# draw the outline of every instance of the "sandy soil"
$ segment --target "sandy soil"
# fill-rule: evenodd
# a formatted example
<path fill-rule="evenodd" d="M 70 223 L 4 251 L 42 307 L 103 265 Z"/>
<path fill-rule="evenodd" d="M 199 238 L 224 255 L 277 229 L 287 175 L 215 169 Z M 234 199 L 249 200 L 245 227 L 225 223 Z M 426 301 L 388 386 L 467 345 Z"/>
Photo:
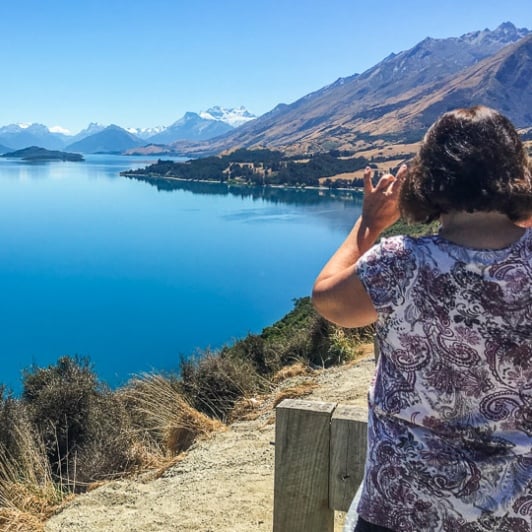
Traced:
<path fill-rule="evenodd" d="M 272 531 L 274 452 L 274 395 L 256 405 L 251 420 L 236 422 L 225 431 L 216 433 L 207 440 L 197 442 L 189 450 L 183 460 L 168 470 L 159 479 L 149 475 L 143 479 L 111 482 L 75 499 L 60 513 L 49 520 L 46 526 L 46 532 L 67 531 L 153 532 L 157 531 L 204 532 L 242 532 Z M 309 376 L 294 377 L 283 382 L 278 393 L 291 387 L 303 385 L 312 390 L 307 399 L 365 406 L 367 388 L 374 369 L 373 353 L 368 348 L 362 358 L 352 365 L 315 372 Z M 335 518 L 335 531 L 340 531 L 345 515 L 337 512 Z"/>

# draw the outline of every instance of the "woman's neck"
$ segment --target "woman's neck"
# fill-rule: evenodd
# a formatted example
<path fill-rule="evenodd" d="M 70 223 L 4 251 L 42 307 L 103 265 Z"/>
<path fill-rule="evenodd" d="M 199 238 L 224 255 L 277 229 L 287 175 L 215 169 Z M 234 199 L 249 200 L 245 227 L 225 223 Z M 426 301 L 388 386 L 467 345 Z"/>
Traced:
<path fill-rule="evenodd" d="M 462 211 L 455 211 L 440 215 L 441 226 L 440 235 L 445 239 L 462 246 L 479 249 L 502 249 L 512 244 L 522 236 L 526 229 L 517 226 L 504 214 L 497 212 L 476 212 L 470 213 Z"/>

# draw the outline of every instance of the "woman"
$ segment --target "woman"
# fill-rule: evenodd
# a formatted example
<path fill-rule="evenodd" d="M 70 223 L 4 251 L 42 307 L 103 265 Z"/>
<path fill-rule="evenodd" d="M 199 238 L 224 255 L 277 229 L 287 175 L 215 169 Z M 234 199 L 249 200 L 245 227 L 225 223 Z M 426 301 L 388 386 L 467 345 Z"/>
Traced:
<path fill-rule="evenodd" d="M 370 169 L 366 169 L 362 214 L 349 235 L 323 269 L 315 283 L 312 299 L 316 308 L 324 317 L 344 327 L 358 327 L 375 322 L 380 355 L 373 385 L 369 395 L 368 450 L 356 531 L 532 531 L 532 230 L 524 227 L 532 214 L 532 179 L 527 154 L 512 124 L 496 111 L 481 106 L 446 113 L 430 128 L 411 167 L 402 166 L 396 176 L 386 175 L 373 188 Z M 404 236 L 385 239 L 373 246 L 382 231 L 398 220 L 400 213 L 408 220 L 427 222 L 440 218 L 439 234 L 420 238 Z"/>

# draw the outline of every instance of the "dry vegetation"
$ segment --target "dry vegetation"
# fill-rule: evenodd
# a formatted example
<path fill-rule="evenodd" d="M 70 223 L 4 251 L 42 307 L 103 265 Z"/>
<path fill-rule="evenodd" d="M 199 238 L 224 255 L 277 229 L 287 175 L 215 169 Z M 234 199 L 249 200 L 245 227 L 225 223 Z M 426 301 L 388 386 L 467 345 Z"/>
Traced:
<path fill-rule="evenodd" d="M 372 330 L 349 331 L 340 329 L 325 321 L 314 312 L 308 297 L 296 301 L 293 312 L 258 335 L 251 335 L 218 352 L 200 353 L 197 357 L 184 360 L 175 375 L 141 374 L 122 388 L 112 391 L 99 381 L 88 359 L 62 356 L 53 366 L 32 369 L 24 374 L 22 397 L 15 397 L 5 388 L 0 389 L 0 528 L 6 531 L 42 530 L 45 520 L 76 494 L 84 492 L 109 480 L 148 472 L 156 477 L 181 459 L 194 441 L 225 429 L 226 423 L 255 416 L 257 406 L 269 396 L 275 403 L 286 397 L 300 397 L 313 391 L 310 384 L 288 387 L 277 397 L 271 396 L 274 386 L 284 379 L 350 360 L 357 354 L 357 345 L 368 340 Z"/>

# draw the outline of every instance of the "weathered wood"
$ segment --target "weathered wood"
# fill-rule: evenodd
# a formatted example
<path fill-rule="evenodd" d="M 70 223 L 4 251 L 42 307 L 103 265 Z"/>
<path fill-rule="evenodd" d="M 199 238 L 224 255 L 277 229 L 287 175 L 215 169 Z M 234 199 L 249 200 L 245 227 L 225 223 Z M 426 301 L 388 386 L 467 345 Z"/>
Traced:
<path fill-rule="evenodd" d="M 363 478 L 366 454 L 367 432 L 367 409 L 353 406 L 339 405 L 335 410 L 332 416 L 331 425 L 330 466 L 329 495 L 329 507 L 334 510 L 347 511 L 352 500 Z"/>
<path fill-rule="evenodd" d="M 278 405 L 276 411 L 274 499 L 273 532 L 334 532 L 334 511 L 329 506 L 330 421 L 336 404 L 288 399 Z"/>

